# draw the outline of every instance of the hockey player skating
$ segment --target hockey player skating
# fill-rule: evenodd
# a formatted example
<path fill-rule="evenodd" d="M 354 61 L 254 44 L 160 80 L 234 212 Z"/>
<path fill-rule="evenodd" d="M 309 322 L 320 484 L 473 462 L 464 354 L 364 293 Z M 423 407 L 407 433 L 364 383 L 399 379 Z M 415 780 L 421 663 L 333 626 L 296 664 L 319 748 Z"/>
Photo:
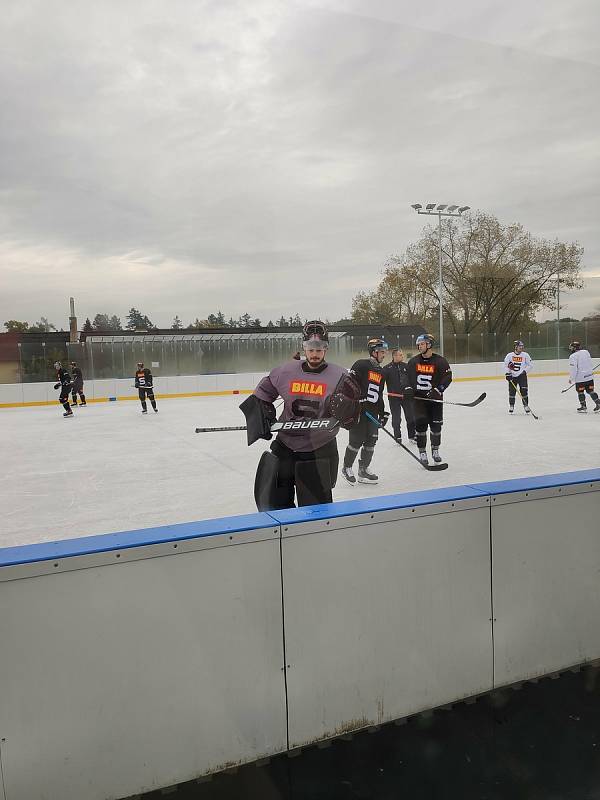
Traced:
<path fill-rule="evenodd" d="M 528 403 L 528 379 L 527 374 L 531 368 L 533 363 L 529 355 L 524 349 L 524 343 L 517 339 L 514 343 L 514 350 L 506 355 L 504 360 L 505 376 L 508 383 L 509 401 L 509 413 L 514 413 L 515 399 L 518 390 L 521 397 L 525 413 L 531 413 Z"/>
<path fill-rule="evenodd" d="M 303 329 L 303 346 L 304 360 L 290 359 L 263 378 L 254 391 L 240 406 L 247 420 L 248 445 L 260 438 L 272 439 L 271 425 L 276 419 L 276 412 L 273 402 L 281 396 L 284 406 L 278 422 L 300 421 L 304 423 L 335 418 L 343 426 L 353 425 L 359 414 L 358 387 L 343 367 L 327 362 L 328 334 L 325 324 L 318 320 L 306 323 Z M 259 511 L 295 507 L 294 499 L 301 506 L 332 502 L 332 490 L 335 486 L 339 460 L 335 437 L 340 428 L 336 421 L 335 426 L 314 428 L 302 426 L 294 430 L 280 430 L 268 450 L 261 457 L 256 472 L 254 495 Z"/>
<path fill-rule="evenodd" d="M 141 403 L 143 415 L 147 413 L 147 408 L 146 397 L 149 399 L 154 411 L 158 412 L 153 389 L 153 378 L 151 370 L 144 367 L 143 362 L 138 362 L 135 377 L 135 386 L 138 390 L 138 395 Z"/>
<path fill-rule="evenodd" d="M 72 417 L 73 413 L 69 403 L 69 395 L 72 385 L 72 379 L 70 373 L 65 369 L 63 369 L 61 362 L 56 361 L 54 367 L 57 372 L 57 381 L 54 385 L 54 389 L 60 389 L 59 401 L 65 410 L 64 417 Z"/>
<path fill-rule="evenodd" d="M 70 364 L 73 381 L 72 390 L 72 406 L 78 406 L 77 397 L 78 393 L 81 401 L 81 406 L 86 406 L 86 399 L 83 390 L 83 377 L 81 369 L 74 360 Z"/>
<path fill-rule="evenodd" d="M 595 404 L 593 412 L 600 412 L 600 402 L 599 397 L 594 388 L 593 368 L 592 361 L 589 351 L 581 347 L 580 341 L 574 341 L 569 344 L 569 349 L 571 353 L 569 360 L 569 384 L 575 384 L 575 386 L 580 406 L 576 409 L 580 413 L 587 413 L 587 407 L 585 393 L 587 392 Z"/>
<path fill-rule="evenodd" d="M 358 424 L 349 430 L 349 442 L 345 452 L 342 470 L 343 477 L 352 485 L 357 482 L 352 468 L 357 455 L 361 450 L 358 465 L 358 482 L 376 484 L 379 476 L 369 470 L 378 436 L 378 426 L 365 415 L 367 411 L 384 425 L 390 415 L 384 409 L 383 393 L 385 378 L 381 366 L 389 346 L 382 338 L 377 337 L 369 340 L 367 344 L 369 358 L 357 360 L 352 366 L 350 372 L 356 379 L 360 388 L 360 399 L 362 412 Z"/>
<path fill-rule="evenodd" d="M 441 430 L 443 422 L 443 402 L 428 402 L 428 400 L 442 400 L 442 395 L 452 381 L 452 374 L 448 361 L 442 356 L 433 352 L 434 337 L 428 333 L 417 336 L 416 343 L 418 352 L 408 363 L 408 374 L 411 386 L 404 390 L 405 398 L 413 393 L 417 446 L 422 464 L 428 465 L 427 448 L 427 429 L 430 428 L 430 439 L 432 458 L 437 464 L 442 461 L 439 451 L 441 440 Z"/>
<path fill-rule="evenodd" d="M 408 437 L 411 442 L 416 442 L 416 434 L 413 403 L 412 398 L 396 397 L 389 394 L 391 393 L 403 395 L 405 388 L 409 386 L 408 369 L 407 364 L 404 360 L 404 352 L 400 349 L 393 349 L 392 354 L 392 362 L 383 368 L 392 420 L 394 436 L 398 442 L 401 442 L 401 429 L 402 411 L 404 411 Z"/>

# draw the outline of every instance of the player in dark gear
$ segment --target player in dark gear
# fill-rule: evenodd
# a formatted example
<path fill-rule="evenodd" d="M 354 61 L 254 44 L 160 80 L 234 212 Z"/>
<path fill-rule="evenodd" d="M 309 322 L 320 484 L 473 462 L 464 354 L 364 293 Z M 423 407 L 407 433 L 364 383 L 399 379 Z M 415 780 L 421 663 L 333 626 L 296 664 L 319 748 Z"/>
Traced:
<path fill-rule="evenodd" d="M 509 413 L 514 413 L 515 400 L 517 392 L 521 395 L 524 410 L 526 414 L 531 413 L 528 403 L 528 379 L 527 374 L 532 366 L 532 361 L 528 353 L 524 352 L 524 344 L 520 339 L 514 342 L 513 352 L 507 354 L 504 360 L 505 376 L 508 383 L 509 399 Z"/>
<path fill-rule="evenodd" d="M 343 367 L 328 363 L 325 358 L 328 345 L 327 328 L 321 321 L 313 321 L 304 325 L 302 346 L 305 360 L 290 359 L 261 380 L 254 392 L 241 406 L 246 416 L 250 443 L 258 438 L 271 439 L 270 426 L 276 415 L 273 403 L 279 395 L 285 401 L 279 421 L 314 420 L 324 419 L 338 411 L 341 424 L 349 423 L 348 415 L 351 411 L 344 404 L 345 388 L 344 379 L 349 376 Z M 340 426 L 323 429 L 281 430 L 271 444 L 270 450 L 263 453 L 257 469 L 254 491 L 257 506 L 260 511 L 294 507 L 296 501 L 298 506 L 332 502 L 332 493 L 338 469 L 338 453 L 335 438 Z"/>
<path fill-rule="evenodd" d="M 589 351 L 581 346 L 580 342 L 576 340 L 569 343 L 569 350 L 571 354 L 569 360 L 569 384 L 575 384 L 576 390 L 580 405 L 576 410 L 580 413 L 587 413 L 586 394 L 588 394 L 595 404 L 593 411 L 597 413 L 600 412 L 600 400 L 598 395 L 594 388 L 594 375 L 592 361 Z"/>
<path fill-rule="evenodd" d="M 72 405 L 77 407 L 77 394 L 79 394 L 81 402 L 81 406 L 86 406 L 86 399 L 83 390 L 83 378 L 82 371 L 74 360 L 70 364 L 73 381 L 72 390 Z"/>
<path fill-rule="evenodd" d="M 57 381 L 54 385 L 54 389 L 60 389 L 59 401 L 65 410 L 64 417 L 72 417 L 73 415 L 69 402 L 69 396 L 72 385 L 72 379 L 70 374 L 67 370 L 63 369 L 61 362 L 57 362 L 53 363 L 57 373 Z"/>
<path fill-rule="evenodd" d="M 153 389 L 153 377 L 150 369 L 144 367 L 143 362 L 138 362 L 135 377 L 135 387 L 138 388 L 138 393 L 142 408 L 142 414 L 147 413 L 146 397 L 149 399 L 154 411 L 158 412 Z"/>
<path fill-rule="evenodd" d="M 409 441 L 416 442 L 416 430 L 415 426 L 413 402 L 412 398 L 391 397 L 389 393 L 404 394 L 404 390 L 410 385 L 407 366 L 404 360 L 404 352 L 400 349 L 393 349 L 392 354 L 392 362 L 383 368 L 388 394 L 388 400 L 392 417 L 394 438 L 401 443 L 401 431 L 402 411 L 404 411 L 407 429 Z"/>
<path fill-rule="evenodd" d="M 367 346 L 370 358 L 357 360 L 352 366 L 350 372 L 356 379 L 360 388 L 361 414 L 358 423 L 349 430 L 349 442 L 345 452 L 342 471 L 342 476 L 353 486 L 356 482 L 352 467 L 360 450 L 358 482 L 376 484 L 379 476 L 369 470 L 378 436 L 378 426 L 364 414 L 368 412 L 385 424 L 389 416 L 384 407 L 383 394 L 385 379 L 381 365 L 388 350 L 388 345 L 381 337 L 374 337 L 368 341 Z"/>
<path fill-rule="evenodd" d="M 441 430 L 443 422 L 443 404 L 439 402 L 427 402 L 431 400 L 442 400 L 443 393 L 452 381 L 452 374 L 448 361 L 442 356 L 433 352 L 434 338 L 430 333 L 417 336 L 416 343 L 418 352 L 408 363 L 407 368 L 410 385 L 404 392 L 405 397 L 412 392 L 414 400 L 416 435 L 419 457 L 424 465 L 428 464 L 426 449 L 427 441 L 427 429 L 430 428 L 430 441 L 433 460 L 437 463 L 442 461 L 439 451 L 441 440 Z"/>

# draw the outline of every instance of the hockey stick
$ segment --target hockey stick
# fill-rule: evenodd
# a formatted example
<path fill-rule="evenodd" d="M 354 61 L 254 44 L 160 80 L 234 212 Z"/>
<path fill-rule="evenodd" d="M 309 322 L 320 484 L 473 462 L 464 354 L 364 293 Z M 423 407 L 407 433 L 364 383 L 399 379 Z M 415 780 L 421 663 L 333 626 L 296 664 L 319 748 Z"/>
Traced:
<path fill-rule="evenodd" d="M 448 404 L 465 407 L 474 407 L 481 403 L 487 396 L 486 392 L 484 392 L 473 401 L 467 403 L 445 400 L 438 400 L 433 398 L 421 397 L 406 398 L 407 399 L 411 399 L 437 403 Z M 387 391 L 388 397 L 405 398 L 403 394 L 395 393 Z"/>
<path fill-rule="evenodd" d="M 340 421 L 334 418 L 313 419 L 309 418 L 301 418 L 301 419 L 273 422 L 270 428 L 271 432 L 275 432 L 284 431 L 288 433 L 292 433 L 310 430 L 332 430 L 340 424 Z M 196 428 L 194 432 L 199 433 L 229 431 L 243 431 L 247 430 L 247 426 L 228 426 L 226 427 L 214 427 Z"/>
<path fill-rule="evenodd" d="M 520 387 L 511 380 L 509 382 L 515 389 L 522 401 L 523 401 L 523 395 L 521 394 Z M 530 410 L 531 415 L 534 419 L 539 420 L 539 418 L 530 408 L 528 404 L 527 405 Z"/>
<path fill-rule="evenodd" d="M 575 383 L 572 383 L 566 388 L 562 390 L 561 389 L 561 393 L 564 393 L 568 391 L 575 386 Z M 593 381 L 593 375 L 595 371 L 599 368 L 600 368 L 600 364 L 599 362 L 592 370 L 592 378 L 591 378 Z"/>
<path fill-rule="evenodd" d="M 448 464 L 444 463 L 429 465 L 431 464 L 425 464 L 406 446 L 402 442 L 398 442 L 394 436 L 384 427 L 382 423 L 367 411 L 365 411 L 365 416 L 371 420 L 375 424 L 393 439 L 395 443 L 399 445 L 404 450 L 420 464 L 425 469 L 429 471 L 440 471 L 448 468 Z"/>

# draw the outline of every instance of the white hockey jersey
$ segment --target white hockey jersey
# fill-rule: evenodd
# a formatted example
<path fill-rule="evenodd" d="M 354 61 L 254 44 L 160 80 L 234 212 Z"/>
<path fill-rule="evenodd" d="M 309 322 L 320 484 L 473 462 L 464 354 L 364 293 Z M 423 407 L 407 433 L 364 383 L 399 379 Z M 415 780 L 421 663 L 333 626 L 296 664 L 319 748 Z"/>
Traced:
<path fill-rule="evenodd" d="M 581 349 L 571 353 L 569 360 L 569 375 L 571 384 L 593 380 L 593 366 L 591 357 L 589 351 L 585 349 Z"/>
<path fill-rule="evenodd" d="M 518 354 L 513 351 L 507 354 L 504 360 L 505 373 L 511 373 L 513 377 L 518 377 L 523 373 L 527 373 L 531 368 L 533 363 L 528 353 L 524 351 Z"/>

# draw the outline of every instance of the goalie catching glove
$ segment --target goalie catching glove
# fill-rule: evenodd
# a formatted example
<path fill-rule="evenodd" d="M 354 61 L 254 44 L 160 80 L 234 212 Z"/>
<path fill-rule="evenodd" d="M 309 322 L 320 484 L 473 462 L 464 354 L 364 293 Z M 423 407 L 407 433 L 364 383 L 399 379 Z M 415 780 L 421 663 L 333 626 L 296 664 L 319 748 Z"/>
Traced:
<path fill-rule="evenodd" d="M 353 427 L 359 420 L 361 411 L 360 404 L 360 386 L 354 377 L 349 374 L 344 374 L 340 379 L 332 394 L 327 397 L 325 403 L 325 416 L 330 416 L 339 420 L 341 426 L 346 429 Z"/>
<path fill-rule="evenodd" d="M 276 411 L 273 404 L 261 400 L 255 395 L 250 395 L 239 407 L 246 418 L 248 447 L 260 438 L 270 440 L 273 435 L 270 430 L 272 423 L 276 421 Z"/>

